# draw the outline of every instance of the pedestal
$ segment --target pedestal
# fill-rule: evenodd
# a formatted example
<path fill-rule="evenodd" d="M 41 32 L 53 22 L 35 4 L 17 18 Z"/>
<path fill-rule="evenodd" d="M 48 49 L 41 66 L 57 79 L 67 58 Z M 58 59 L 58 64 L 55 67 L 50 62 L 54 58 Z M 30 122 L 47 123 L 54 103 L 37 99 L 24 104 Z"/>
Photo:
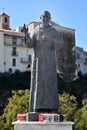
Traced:
<path fill-rule="evenodd" d="M 72 125 L 75 123 L 71 122 L 67 122 L 69 121 L 63 122 L 54 123 L 40 122 L 36 122 L 22 121 L 17 121 L 12 123 L 14 126 L 14 130 L 72 130 Z"/>

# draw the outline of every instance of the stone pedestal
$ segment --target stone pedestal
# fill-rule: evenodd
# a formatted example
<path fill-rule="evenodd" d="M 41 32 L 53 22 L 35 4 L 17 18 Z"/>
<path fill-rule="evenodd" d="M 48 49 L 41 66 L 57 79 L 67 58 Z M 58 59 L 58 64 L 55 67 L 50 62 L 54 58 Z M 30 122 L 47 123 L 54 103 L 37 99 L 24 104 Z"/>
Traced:
<path fill-rule="evenodd" d="M 54 123 L 40 122 L 36 122 L 22 121 L 17 121 L 12 123 L 14 126 L 14 130 L 72 130 L 72 125 L 75 123 L 71 122 L 67 122 L 69 121 L 63 122 Z"/>

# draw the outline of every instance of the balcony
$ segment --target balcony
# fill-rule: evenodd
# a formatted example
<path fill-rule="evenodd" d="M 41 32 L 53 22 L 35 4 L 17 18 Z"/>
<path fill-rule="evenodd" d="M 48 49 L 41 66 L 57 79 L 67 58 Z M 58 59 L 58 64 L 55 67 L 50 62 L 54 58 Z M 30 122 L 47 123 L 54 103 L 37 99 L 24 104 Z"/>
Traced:
<path fill-rule="evenodd" d="M 15 42 L 11 44 L 14 46 L 25 46 L 25 42 Z"/>
<path fill-rule="evenodd" d="M 16 51 L 17 52 L 11 51 L 11 55 L 14 56 L 18 56 L 18 52 Z"/>
<path fill-rule="evenodd" d="M 14 41 L 13 40 L 12 45 L 17 45 L 17 43 L 18 42 Z"/>
<path fill-rule="evenodd" d="M 22 57 L 21 60 L 22 63 L 26 63 L 31 64 L 32 61 L 30 61 L 32 60 L 26 57 Z"/>
<path fill-rule="evenodd" d="M 13 44 L 10 42 L 4 42 L 5 45 L 16 46 L 25 46 L 25 43 L 19 42 L 21 43 Z"/>
<path fill-rule="evenodd" d="M 4 44 L 7 45 L 12 45 L 12 43 L 10 42 L 5 41 Z"/>

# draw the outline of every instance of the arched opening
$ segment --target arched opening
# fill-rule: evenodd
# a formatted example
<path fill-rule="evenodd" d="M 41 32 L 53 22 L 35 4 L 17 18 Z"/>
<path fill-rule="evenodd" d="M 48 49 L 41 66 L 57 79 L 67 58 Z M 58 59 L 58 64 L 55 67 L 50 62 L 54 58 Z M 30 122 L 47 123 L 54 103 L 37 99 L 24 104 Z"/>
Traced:
<path fill-rule="evenodd" d="M 7 17 L 5 17 L 4 21 L 7 23 Z"/>

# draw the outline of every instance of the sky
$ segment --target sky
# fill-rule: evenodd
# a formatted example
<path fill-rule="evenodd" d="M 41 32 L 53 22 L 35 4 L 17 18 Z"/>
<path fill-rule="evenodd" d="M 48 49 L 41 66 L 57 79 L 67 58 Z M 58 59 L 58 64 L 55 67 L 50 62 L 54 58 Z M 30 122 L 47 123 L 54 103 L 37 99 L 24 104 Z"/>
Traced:
<path fill-rule="evenodd" d="M 10 27 L 11 29 L 15 29 L 19 26 L 23 26 L 25 22 L 25 24 L 27 24 L 33 21 L 40 21 L 40 17 L 41 13 L 45 10 L 49 11 L 51 13 L 51 17 L 52 21 L 53 21 L 62 26 L 74 29 L 76 30 L 75 32 L 76 46 L 82 47 L 86 52 L 87 50 L 87 0 L 1 0 L 0 3 L 0 14 L 4 12 L 10 16 Z"/>

